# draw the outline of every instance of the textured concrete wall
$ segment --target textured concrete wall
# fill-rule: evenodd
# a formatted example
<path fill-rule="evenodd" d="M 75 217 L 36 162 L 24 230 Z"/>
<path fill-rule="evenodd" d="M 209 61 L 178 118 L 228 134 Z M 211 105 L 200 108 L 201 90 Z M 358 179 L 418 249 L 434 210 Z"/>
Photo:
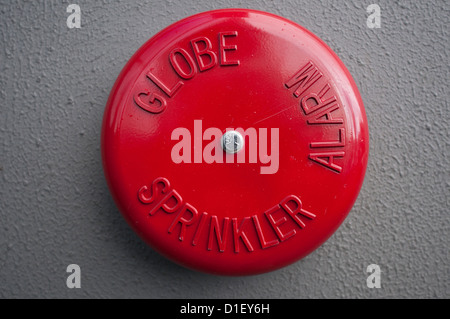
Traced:
<path fill-rule="evenodd" d="M 66 25 L 68 1 L 12 1 L 0 0 L 0 297 L 177 297 L 253 297 L 297 298 L 314 297 L 446 297 L 450 297 L 449 272 L 449 200 L 450 191 L 449 156 L 449 6 L 447 1 L 380 1 L 382 24 L 380 30 L 366 27 L 366 6 L 376 1 L 313 1 L 297 0 L 231 1 L 73 1 L 82 7 L 82 29 L 68 29 Z M 160 256 L 138 238 L 119 214 L 108 191 L 102 170 L 100 152 L 100 134 L 103 111 L 110 90 L 123 65 L 145 41 L 165 26 L 194 13 L 223 7 L 246 7 L 272 12 L 297 22 L 321 37 L 340 57 L 353 75 L 364 100 L 370 127 L 371 154 L 365 182 L 355 206 L 342 226 L 323 246 L 301 261 L 281 270 L 259 276 L 230 278 L 202 274 L 182 268 Z M 80 265 L 82 274 L 82 289 L 66 288 L 66 266 L 73 263 Z M 366 267 L 373 262 L 381 267 L 382 289 L 368 289 Z"/>

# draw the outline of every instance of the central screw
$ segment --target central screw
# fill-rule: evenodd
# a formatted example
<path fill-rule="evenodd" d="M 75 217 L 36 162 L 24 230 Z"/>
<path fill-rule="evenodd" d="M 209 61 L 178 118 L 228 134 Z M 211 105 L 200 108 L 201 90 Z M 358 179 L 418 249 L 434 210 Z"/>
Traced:
<path fill-rule="evenodd" d="M 244 140 L 242 136 L 239 132 L 235 131 L 228 131 L 222 136 L 221 141 L 221 145 L 225 152 L 232 154 L 239 152 L 243 147 L 244 145 Z"/>

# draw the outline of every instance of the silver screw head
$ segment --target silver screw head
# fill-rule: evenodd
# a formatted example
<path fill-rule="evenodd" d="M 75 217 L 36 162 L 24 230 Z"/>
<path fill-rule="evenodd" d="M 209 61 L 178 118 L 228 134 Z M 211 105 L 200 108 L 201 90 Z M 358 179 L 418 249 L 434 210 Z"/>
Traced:
<path fill-rule="evenodd" d="M 238 152 L 243 148 L 244 144 L 244 140 L 242 136 L 239 132 L 235 131 L 229 131 L 225 132 L 221 139 L 221 144 L 224 151 L 230 154 L 233 154 Z"/>

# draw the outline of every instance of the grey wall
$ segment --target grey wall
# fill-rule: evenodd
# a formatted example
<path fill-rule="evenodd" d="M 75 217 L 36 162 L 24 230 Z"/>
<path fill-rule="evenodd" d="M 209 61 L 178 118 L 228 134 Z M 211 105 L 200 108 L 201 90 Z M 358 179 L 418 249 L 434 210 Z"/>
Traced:
<path fill-rule="evenodd" d="M 305 1 L 299 0 L 231 1 L 90 1 L 74 0 L 82 9 L 82 29 L 68 29 L 66 23 L 68 1 L 12 1 L 0 0 L 0 298 L 37 297 L 51 298 L 110 297 L 210 297 L 214 298 L 269 297 L 303 298 L 314 297 L 352 298 L 393 297 L 450 297 L 449 272 L 449 199 L 450 192 L 449 155 L 449 5 L 447 1 Z M 220 277 L 194 272 L 178 266 L 160 256 L 138 238 L 120 215 L 108 191 L 102 170 L 100 152 L 100 135 L 103 112 L 110 89 L 124 64 L 143 43 L 163 27 L 194 13 L 223 7 L 246 7 L 272 12 L 297 22 L 321 37 L 340 57 L 353 75 L 365 103 L 370 129 L 371 152 L 366 178 L 360 196 L 345 222 L 325 244 L 303 260 L 286 268 L 267 274 L 249 277 Z M 381 6 L 382 27 L 370 30 L 366 25 L 366 6 L 375 2 Z M 68 289 L 66 285 L 68 264 L 79 264 L 82 275 L 82 289 Z M 366 267 L 373 262 L 381 267 L 382 289 L 368 289 Z"/>

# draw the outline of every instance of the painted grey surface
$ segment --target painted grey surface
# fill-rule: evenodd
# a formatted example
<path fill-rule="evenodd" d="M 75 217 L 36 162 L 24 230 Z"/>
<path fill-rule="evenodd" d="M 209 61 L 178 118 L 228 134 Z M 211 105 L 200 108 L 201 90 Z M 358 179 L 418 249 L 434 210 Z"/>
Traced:
<path fill-rule="evenodd" d="M 450 297 L 449 272 L 449 208 L 450 183 L 449 164 L 449 5 L 447 1 L 377 1 L 382 10 L 382 29 L 367 29 L 365 8 L 374 1 L 209 1 L 74 1 L 82 7 L 82 29 L 68 29 L 66 25 L 68 1 L 1 1 L 0 7 L 0 298 L 113 298 L 181 298 L 185 297 L 204 298 L 295 298 Z M 341 58 L 355 79 L 364 100 L 370 128 L 371 153 L 365 182 L 355 206 L 342 226 L 324 245 L 304 259 L 286 268 L 267 274 L 248 277 L 218 277 L 184 269 L 161 257 L 138 238 L 120 215 L 108 191 L 102 170 L 99 145 L 102 115 L 110 89 L 124 64 L 145 41 L 161 29 L 182 18 L 198 12 L 224 7 L 245 7 L 272 12 L 297 22 L 321 37 Z M 80 265 L 82 274 L 82 289 L 67 289 L 66 284 L 66 267 L 72 263 Z M 366 267 L 373 262 L 381 267 L 382 289 L 368 289 Z"/>

